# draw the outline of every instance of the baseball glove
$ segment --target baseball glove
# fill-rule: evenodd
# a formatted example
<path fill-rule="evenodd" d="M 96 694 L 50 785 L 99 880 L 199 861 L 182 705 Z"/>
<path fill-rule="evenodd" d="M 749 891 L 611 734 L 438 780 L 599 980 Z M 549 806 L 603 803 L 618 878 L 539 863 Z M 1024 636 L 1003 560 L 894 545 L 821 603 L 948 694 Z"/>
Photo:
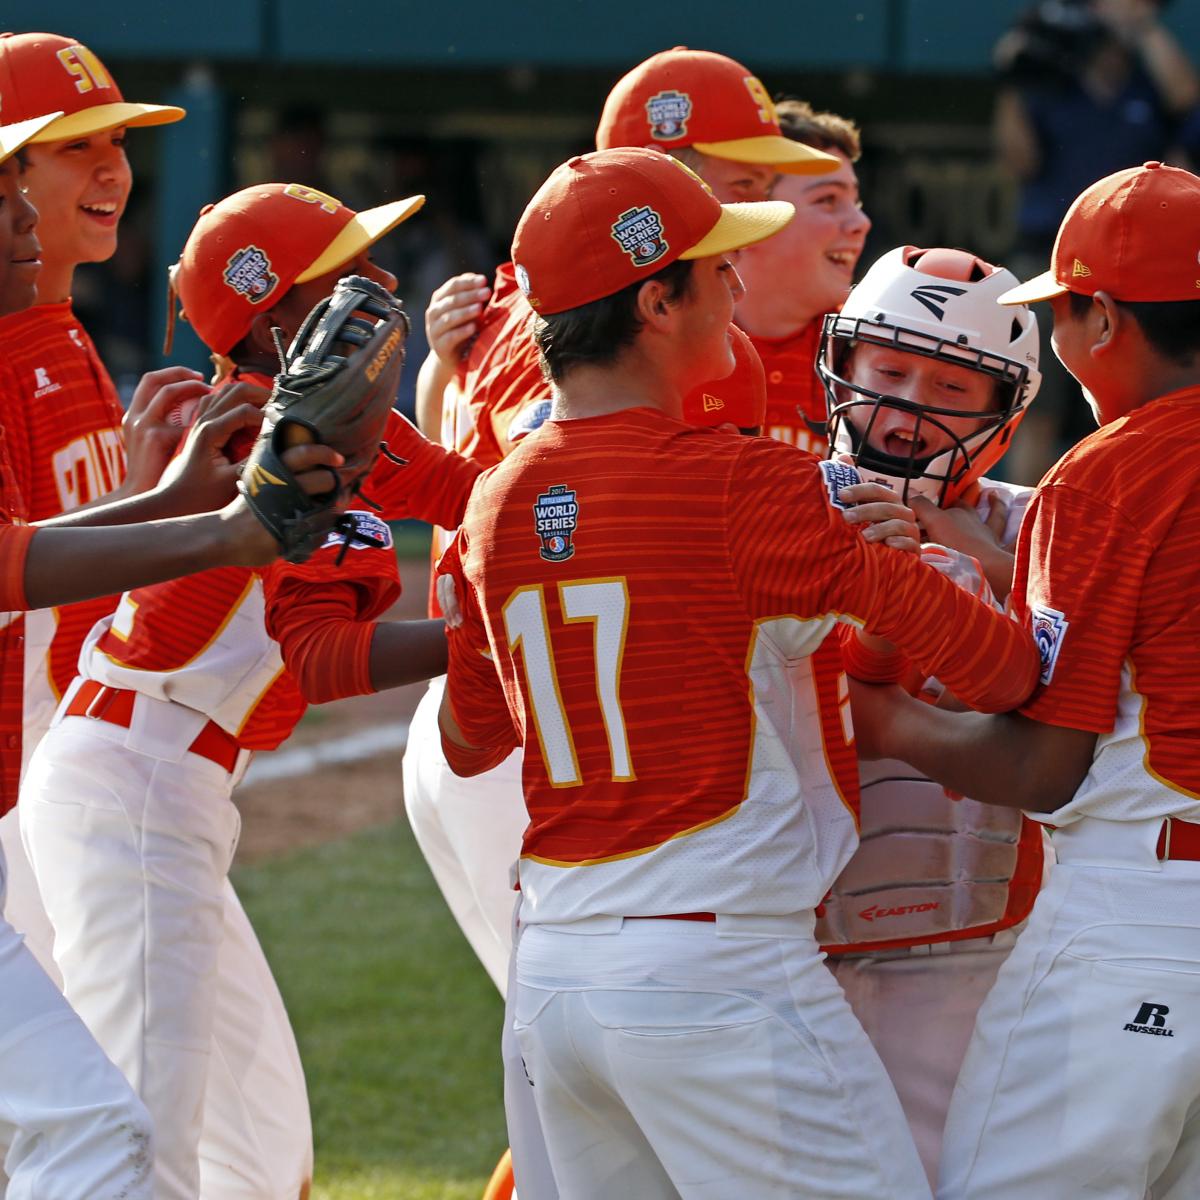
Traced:
<path fill-rule="evenodd" d="M 395 296 L 366 278 L 352 275 L 339 281 L 332 294 L 313 308 L 285 352 L 278 337 L 281 367 L 265 410 L 262 430 L 244 467 L 238 487 L 252 511 L 280 543 L 284 557 L 290 562 L 304 562 L 334 530 L 360 541 L 352 523 L 344 522 L 341 515 L 374 465 L 397 389 L 410 322 Z M 291 446 L 314 441 L 331 446 L 345 458 L 342 466 L 330 470 L 331 489 L 318 495 L 306 494 L 280 457 Z"/>

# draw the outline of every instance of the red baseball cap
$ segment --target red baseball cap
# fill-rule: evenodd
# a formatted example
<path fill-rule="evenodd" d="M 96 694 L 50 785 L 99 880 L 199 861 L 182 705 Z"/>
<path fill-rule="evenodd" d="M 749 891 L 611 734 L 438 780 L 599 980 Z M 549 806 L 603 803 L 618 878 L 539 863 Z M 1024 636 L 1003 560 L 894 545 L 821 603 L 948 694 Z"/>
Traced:
<path fill-rule="evenodd" d="M 781 135 L 774 104 L 762 83 L 743 66 L 725 55 L 677 47 L 652 56 L 625 75 L 609 92 L 596 133 L 596 146 L 601 150 L 623 146 L 651 146 L 670 149 L 690 146 L 703 153 L 738 162 L 767 165 L 787 174 L 822 174 L 836 170 L 839 159 Z"/>
<path fill-rule="evenodd" d="M 113 78 L 95 54 L 81 44 L 63 36 L 46 33 L 0 34 L 0 111 L 5 121 L 20 121 L 58 111 L 59 118 L 32 139 L 36 143 L 86 136 L 121 126 L 148 126 L 176 122 L 186 114 L 180 107 L 126 102 Z"/>
<path fill-rule="evenodd" d="M 556 168 L 529 203 L 517 227 L 511 253 L 518 284 L 532 307 L 542 315 L 563 312 L 615 293 L 646 278 L 679 259 L 697 259 L 738 249 L 770 236 L 790 221 L 795 209 L 789 202 L 771 201 L 722 205 L 696 173 L 670 156 L 653 149 L 630 147 L 598 151 L 574 158 Z"/>
<path fill-rule="evenodd" d="M 306 282 L 341 267 L 421 208 L 426 197 L 414 196 L 357 213 L 326 193 L 298 184 L 269 183 L 248 187 L 202 210 L 177 263 L 170 271 L 171 285 L 182 301 L 183 314 L 209 349 L 225 355 L 246 335 L 257 313 L 268 309 L 295 284 Z"/>
<path fill-rule="evenodd" d="M 1005 305 L 1026 304 L 1070 292 L 1091 296 L 1102 290 L 1121 302 L 1200 300 L 1200 178 L 1185 170 L 1153 161 L 1109 175 L 1089 187 L 1075 200 L 1063 220 L 1054 245 L 1050 270 L 1002 294 L 997 301 Z"/>

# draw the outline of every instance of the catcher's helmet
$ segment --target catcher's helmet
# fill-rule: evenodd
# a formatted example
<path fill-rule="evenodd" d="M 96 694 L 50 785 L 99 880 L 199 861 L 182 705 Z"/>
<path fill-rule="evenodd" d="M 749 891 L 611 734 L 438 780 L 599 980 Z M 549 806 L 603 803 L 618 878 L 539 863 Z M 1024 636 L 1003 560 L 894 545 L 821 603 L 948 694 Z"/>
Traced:
<path fill-rule="evenodd" d="M 878 259 L 851 293 L 841 312 L 826 316 L 817 369 L 826 389 L 830 451 L 851 456 L 865 476 L 887 483 L 905 498 L 916 493 L 943 505 L 954 503 L 1008 449 L 1013 433 L 1040 386 L 1037 321 L 1028 307 L 1000 307 L 995 299 L 1015 284 L 1015 276 L 962 250 L 904 247 L 893 250 Z M 876 392 L 847 379 L 853 347 L 863 343 L 887 346 L 983 373 L 995 382 L 995 403 L 990 411 L 976 415 Z M 873 426 L 884 408 L 909 413 L 917 418 L 909 455 L 890 454 L 870 444 Z M 922 457 L 922 429 L 938 432 L 939 449 Z M 974 430 L 956 435 L 943 421 L 948 417 L 974 421 Z"/>

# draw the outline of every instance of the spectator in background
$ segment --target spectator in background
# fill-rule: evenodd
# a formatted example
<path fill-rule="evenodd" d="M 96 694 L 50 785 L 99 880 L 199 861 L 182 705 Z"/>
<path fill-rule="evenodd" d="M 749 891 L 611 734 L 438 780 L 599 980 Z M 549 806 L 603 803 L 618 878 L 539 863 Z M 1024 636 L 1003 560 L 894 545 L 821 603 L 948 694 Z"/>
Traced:
<path fill-rule="evenodd" d="M 1164 0 L 1044 0 L 1025 13 L 997 45 L 993 55 L 1000 79 L 994 113 L 995 146 L 1002 165 L 1018 181 L 1017 240 L 1007 260 L 1020 278 L 1037 272 L 1049 257 L 1057 228 L 1071 201 L 1094 181 L 1120 169 L 1167 158 L 1200 105 L 1200 78 L 1185 52 L 1159 19 Z M 1041 404 L 1025 424 L 1008 459 L 1014 480 L 1032 483 L 1088 430 L 1083 423 L 1086 406 L 1075 402 L 1079 390 L 1049 349 L 1049 323 L 1044 323 L 1042 357 L 1044 375 Z"/>

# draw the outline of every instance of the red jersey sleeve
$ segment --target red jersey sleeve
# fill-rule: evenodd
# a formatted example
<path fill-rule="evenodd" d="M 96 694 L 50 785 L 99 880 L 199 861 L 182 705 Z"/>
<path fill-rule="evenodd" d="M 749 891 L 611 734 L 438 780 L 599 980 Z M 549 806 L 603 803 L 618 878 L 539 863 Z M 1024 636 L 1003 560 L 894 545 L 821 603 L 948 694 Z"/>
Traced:
<path fill-rule="evenodd" d="M 466 580 L 462 569 L 461 556 L 465 535 L 461 530 L 438 564 L 438 576 L 447 575 L 453 580 L 462 615 L 462 622 L 454 628 L 447 622 L 448 662 L 447 693 L 454 717 L 463 735 L 474 749 L 464 748 L 443 735 L 442 742 L 447 761 L 456 774 L 467 776 L 478 774 L 499 765 L 521 741 L 521 735 L 514 726 L 506 694 L 492 657 L 481 609 L 473 588 Z"/>
<path fill-rule="evenodd" d="M 0 613 L 25 611 L 28 607 L 25 594 L 24 575 L 29 546 L 36 530 L 30 527 L 13 525 L 3 522 L 3 514 L 0 514 Z"/>
<path fill-rule="evenodd" d="M 384 522 L 366 512 L 351 512 L 357 527 L 381 543 L 375 546 L 347 543 L 345 535 L 334 533 L 309 561 L 299 565 L 280 561 L 262 571 L 267 632 L 279 643 L 284 663 L 296 679 L 306 699 L 315 704 L 374 691 L 370 676 L 370 652 L 376 618 L 398 598 L 401 588 L 390 531 Z"/>
<path fill-rule="evenodd" d="M 1042 486 L 1032 501 L 1020 533 L 1011 603 L 1017 621 L 1032 632 L 1041 656 L 1039 687 L 1020 711 L 1034 720 L 1101 734 L 1111 731 L 1116 716 L 1122 672 L 1133 636 L 1144 576 L 1153 549 L 1121 513 L 1093 495 L 1056 483 Z"/>
<path fill-rule="evenodd" d="M 981 603 L 916 556 L 864 541 L 859 531 L 844 522 L 838 491 L 858 477 L 840 464 L 817 460 L 769 439 L 748 439 L 731 478 L 728 543 L 749 615 L 754 619 L 786 613 L 808 616 L 835 613 L 896 644 L 926 674 L 935 676 L 962 701 L 982 711 L 1008 711 L 1026 699 L 1036 683 L 1038 656 L 1029 634 L 1003 614 Z"/>
<path fill-rule="evenodd" d="M 397 520 L 413 518 L 451 529 L 459 525 L 469 496 L 482 467 L 473 461 L 424 437 L 416 427 L 399 413 L 392 412 L 384 438 L 390 454 L 382 454 L 363 486 L 363 493 L 379 506 L 386 520 Z"/>

